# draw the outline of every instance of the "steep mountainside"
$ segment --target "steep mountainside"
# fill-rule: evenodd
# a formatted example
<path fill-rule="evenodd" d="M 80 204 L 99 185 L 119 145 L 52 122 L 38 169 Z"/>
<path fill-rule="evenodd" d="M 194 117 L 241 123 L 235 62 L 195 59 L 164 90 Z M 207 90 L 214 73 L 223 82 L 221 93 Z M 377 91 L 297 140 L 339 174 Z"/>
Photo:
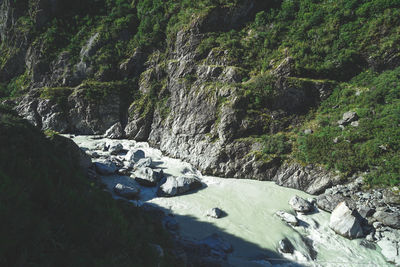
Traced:
<path fill-rule="evenodd" d="M 70 1 L 52 0 L 1 0 L 0 5 L 0 96 L 15 104 L 18 112 L 34 124 L 44 129 L 85 134 L 101 134 L 114 124 L 121 123 L 127 137 L 146 141 L 175 157 L 179 157 L 193 163 L 206 173 L 228 177 L 245 177 L 263 180 L 274 180 L 283 185 L 297 188 L 316 194 L 330 185 L 365 172 L 370 185 L 398 185 L 400 180 L 400 82 L 400 2 L 396 0 L 357 1 L 353 0 L 321 1 L 203 0 L 199 1 L 123 0 Z"/>

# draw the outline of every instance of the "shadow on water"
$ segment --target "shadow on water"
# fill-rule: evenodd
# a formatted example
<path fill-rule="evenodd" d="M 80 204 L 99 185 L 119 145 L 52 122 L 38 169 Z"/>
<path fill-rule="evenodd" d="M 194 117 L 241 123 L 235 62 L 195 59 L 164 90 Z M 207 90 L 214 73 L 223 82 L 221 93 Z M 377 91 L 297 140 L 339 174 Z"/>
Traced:
<path fill-rule="evenodd" d="M 212 265 L 218 262 L 225 261 L 226 265 L 221 266 L 298 266 L 305 266 L 284 258 L 277 252 L 263 248 L 256 244 L 229 233 L 210 222 L 199 221 L 196 217 L 188 215 L 180 215 L 174 214 L 169 210 L 152 203 L 146 203 L 141 208 L 150 212 L 159 213 L 160 218 L 164 217 L 163 221 L 169 231 L 180 240 L 184 243 L 183 248 L 187 256 L 195 266 L 219 266 L 221 265 Z M 168 221 L 177 221 L 168 227 L 165 222 Z"/>
<path fill-rule="evenodd" d="M 156 194 L 158 187 L 149 187 L 139 186 L 135 180 L 127 176 L 121 176 L 116 175 L 102 177 L 102 179 L 115 199 L 125 199 L 116 195 L 112 189 L 118 182 L 126 185 L 133 184 L 140 187 L 141 191 L 140 196 L 140 200 L 130 200 L 130 202 L 158 215 L 164 222 L 168 221 L 166 228 L 170 230 L 175 234 L 180 233 L 181 238 L 186 239 L 185 243 L 187 247 L 185 251 L 189 258 L 200 257 L 198 262 L 195 266 L 216 266 L 212 264 L 203 265 L 205 261 L 209 260 L 214 261 L 223 255 L 228 255 L 229 262 L 229 266 L 271 266 L 270 263 L 274 266 L 280 265 L 283 266 L 301 266 L 303 265 L 288 260 L 282 257 L 279 253 L 263 248 L 258 245 L 227 232 L 211 222 L 200 221 L 196 217 L 188 215 L 181 215 L 175 214 L 169 209 L 147 201 L 157 198 Z M 226 243 L 213 240 L 213 238 L 206 240 L 215 234 L 232 245 L 233 251 L 228 253 L 229 247 Z M 203 187 L 186 193 L 185 195 L 195 194 L 207 187 L 204 183 Z M 229 216 L 225 211 L 221 217 L 222 218 Z M 167 198 L 173 200 L 174 196 Z M 265 227 L 269 227 L 266 223 Z"/>

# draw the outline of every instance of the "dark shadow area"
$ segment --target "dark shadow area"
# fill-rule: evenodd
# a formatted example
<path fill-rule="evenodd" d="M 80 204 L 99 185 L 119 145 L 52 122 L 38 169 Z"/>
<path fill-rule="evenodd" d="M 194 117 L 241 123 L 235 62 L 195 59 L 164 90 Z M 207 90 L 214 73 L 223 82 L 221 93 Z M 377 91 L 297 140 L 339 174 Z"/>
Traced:
<path fill-rule="evenodd" d="M 278 253 L 274 251 L 262 248 L 258 245 L 226 232 L 210 222 L 203 222 L 192 216 L 185 216 L 174 214 L 169 210 L 154 204 L 145 203 L 141 208 L 149 212 L 158 219 L 162 220 L 165 228 L 169 231 L 176 241 L 179 250 L 183 250 L 187 259 L 189 259 L 188 266 L 220 266 L 224 263 L 228 263 L 228 266 L 265 266 L 269 263 L 275 266 L 284 264 L 284 266 L 304 266 L 284 258 Z M 185 229 L 192 233 L 184 233 Z M 193 239 L 189 236 L 197 236 Z"/>

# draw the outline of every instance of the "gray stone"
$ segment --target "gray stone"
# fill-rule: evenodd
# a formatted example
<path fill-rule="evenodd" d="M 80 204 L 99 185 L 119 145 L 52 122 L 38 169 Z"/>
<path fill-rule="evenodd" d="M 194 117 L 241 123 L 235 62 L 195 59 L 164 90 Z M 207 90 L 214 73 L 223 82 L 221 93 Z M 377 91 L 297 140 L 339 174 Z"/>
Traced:
<path fill-rule="evenodd" d="M 160 197 L 170 197 L 182 194 L 202 187 L 202 183 L 201 182 L 197 177 L 193 176 L 185 176 L 173 177 L 171 176 L 167 178 L 165 183 L 160 186 L 157 191 L 157 195 Z"/>
<path fill-rule="evenodd" d="M 96 171 L 100 174 L 103 175 L 110 175 L 114 174 L 117 170 L 115 163 L 110 160 L 106 160 L 101 162 L 96 162 L 94 163 Z"/>
<path fill-rule="evenodd" d="M 346 202 L 341 202 L 333 211 L 331 215 L 330 220 L 329 227 L 337 233 L 349 239 L 358 238 L 363 236 L 363 232 L 360 221 L 354 212 L 347 206 Z"/>
<path fill-rule="evenodd" d="M 138 161 L 137 162 L 134 166 L 136 167 L 134 168 L 139 168 L 152 167 L 152 160 L 149 156 L 148 158 L 143 158 Z"/>
<path fill-rule="evenodd" d="M 118 143 L 116 144 L 114 144 L 110 145 L 109 149 L 107 150 L 109 151 L 111 155 L 117 155 L 121 152 L 123 151 L 123 147 L 122 144 Z"/>
<path fill-rule="evenodd" d="M 143 150 L 142 150 L 139 149 L 129 150 L 125 157 L 126 162 L 127 161 L 134 162 L 138 162 L 140 159 L 145 158 L 145 154 Z"/>
<path fill-rule="evenodd" d="M 299 223 L 297 217 L 293 215 L 283 211 L 277 211 L 276 213 L 281 219 L 287 223 L 292 225 L 294 226 L 298 226 Z"/>
<path fill-rule="evenodd" d="M 288 253 L 293 254 L 294 250 L 294 246 L 292 244 L 289 240 L 290 239 L 285 238 L 279 241 L 279 243 L 278 250 L 282 253 Z"/>
<path fill-rule="evenodd" d="M 289 200 L 289 203 L 293 209 L 297 212 L 306 213 L 311 211 L 315 208 L 309 202 L 302 198 L 296 195 Z"/>
<path fill-rule="evenodd" d="M 131 185 L 129 186 L 118 183 L 114 188 L 114 192 L 118 195 L 129 199 L 133 199 L 137 198 L 140 192 L 140 189 L 133 185 Z"/>
<path fill-rule="evenodd" d="M 361 216 L 362 217 L 366 219 L 369 217 L 370 217 L 374 214 L 375 210 L 373 208 L 366 206 L 362 205 L 364 206 L 359 206 L 357 209 L 358 212 Z"/>
<path fill-rule="evenodd" d="M 122 168 L 117 170 L 118 175 L 126 176 L 130 176 L 131 174 L 131 170 L 130 170 L 126 168 Z"/>
<path fill-rule="evenodd" d="M 221 209 L 217 208 L 212 208 L 211 210 L 207 211 L 206 215 L 209 217 L 211 217 L 217 219 L 221 217 L 223 213 L 223 211 Z"/>
<path fill-rule="evenodd" d="M 156 186 L 158 182 L 162 179 L 163 175 L 163 171 L 161 170 L 156 171 L 148 167 L 144 167 L 135 171 L 132 175 L 135 179 L 140 185 L 152 187 L 152 186 Z"/>
<path fill-rule="evenodd" d="M 349 111 L 345 113 L 344 112 L 342 119 L 338 121 L 338 124 L 344 126 L 350 124 L 352 122 L 356 121 L 358 119 L 358 115 L 355 113 L 357 112 Z"/>
<path fill-rule="evenodd" d="M 398 212 L 390 212 L 382 211 L 378 211 L 374 213 L 373 217 L 377 219 L 378 221 L 383 223 L 383 224 L 396 229 L 400 229 L 400 213 Z"/>
<path fill-rule="evenodd" d="M 317 201 L 316 201 L 318 208 L 330 212 L 332 212 L 337 205 L 342 202 L 345 201 L 351 206 L 355 206 L 352 200 L 339 194 L 322 194 L 317 197 Z"/>
<path fill-rule="evenodd" d="M 117 123 L 113 125 L 108 129 L 104 135 L 104 137 L 112 139 L 119 139 L 123 138 L 125 134 L 124 133 L 122 126 L 120 122 L 117 122 Z"/>
<path fill-rule="evenodd" d="M 308 135 L 313 133 L 314 132 L 310 129 L 305 129 L 304 132 L 304 134 Z"/>
<path fill-rule="evenodd" d="M 350 125 L 354 127 L 358 127 L 359 125 L 359 121 L 353 121 L 353 123 L 352 121 Z"/>

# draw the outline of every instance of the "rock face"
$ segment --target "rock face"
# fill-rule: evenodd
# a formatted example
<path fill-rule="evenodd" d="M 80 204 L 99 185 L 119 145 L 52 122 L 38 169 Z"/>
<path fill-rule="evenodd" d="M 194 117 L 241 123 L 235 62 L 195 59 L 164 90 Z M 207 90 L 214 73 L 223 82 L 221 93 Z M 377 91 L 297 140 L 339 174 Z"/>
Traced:
<path fill-rule="evenodd" d="M 249 101 L 242 88 L 243 73 L 242 65 L 223 51 L 212 49 L 206 53 L 201 53 L 199 47 L 210 31 L 218 29 L 225 31 L 243 27 L 258 11 L 269 6 L 266 2 L 246 0 L 232 8 L 217 7 L 203 16 L 196 18 L 184 29 L 178 32 L 174 43 L 169 44 L 167 56 L 156 50 L 150 55 L 137 48 L 131 57 L 113 67 L 112 75 L 96 71 L 96 57 L 105 45 L 101 40 L 101 32 L 93 32 L 83 43 L 79 55 L 72 55 L 68 52 L 61 53 L 48 64 L 43 63 L 40 47 L 24 45 L 22 55 L 16 55 L 12 64 L 18 73 L 24 70 L 18 66 L 27 65 L 33 80 L 31 89 L 27 96 L 23 97 L 16 108 L 20 114 L 42 129 L 50 129 L 63 133 L 92 134 L 105 134 L 111 138 L 127 137 L 139 141 L 146 141 L 171 156 L 188 161 L 206 174 L 228 177 L 236 177 L 275 181 L 280 185 L 301 189 L 313 195 L 336 183 L 336 177 L 314 166 L 302 167 L 296 164 L 283 165 L 278 157 L 265 163 L 256 157 L 262 150 L 262 144 L 245 139 L 250 136 L 262 134 L 266 131 L 274 134 L 294 123 L 302 115 L 331 94 L 334 84 L 318 81 L 292 81 L 294 73 L 293 59 L 289 56 L 274 66 L 270 73 L 274 78 L 276 96 L 267 113 L 268 125 L 262 123 L 267 119 L 259 114 L 250 117 L 244 104 Z M 88 100 L 88 89 L 83 82 L 93 78 L 101 82 L 111 80 L 108 76 L 118 79 L 127 78 L 137 80 L 137 93 L 142 97 L 126 104 L 127 98 L 119 88 L 112 88 L 105 98 L 98 101 Z M 41 96 L 43 87 L 63 87 L 62 98 Z M 10 11 L 4 17 L 4 30 L 12 24 L 14 14 Z M 74 56 L 78 58 L 78 63 L 71 63 Z M 52 12 L 45 10 L 46 16 Z"/>
<path fill-rule="evenodd" d="M 364 235 L 362 230 L 361 223 L 357 217 L 354 211 L 353 211 L 347 206 L 346 202 L 341 202 L 333 211 L 331 215 L 330 220 L 329 227 L 337 233 L 343 236 L 351 239 L 356 238 L 362 237 Z"/>
<path fill-rule="evenodd" d="M 170 197 L 186 193 L 188 192 L 202 187 L 202 183 L 200 181 L 197 177 L 190 176 L 186 176 L 172 177 L 171 176 L 167 178 L 165 183 L 160 186 L 157 192 L 157 195 L 161 197 Z"/>
<path fill-rule="evenodd" d="M 113 125 L 105 132 L 104 136 L 111 139 L 120 139 L 124 137 L 124 131 L 120 122 L 117 122 L 117 123 Z"/>
<path fill-rule="evenodd" d="M 137 187 L 124 185 L 118 183 L 114 188 L 114 192 L 120 196 L 130 199 L 133 199 L 139 196 L 140 191 Z"/>
<path fill-rule="evenodd" d="M 33 124 L 45 130 L 51 129 L 61 133 L 70 132 L 80 134 L 103 134 L 112 126 L 119 122 L 122 115 L 120 111 L 122 103 L 118 91 L 113 92 L 99 103 L 89 101 L 85 96 L 85 89 L 78 87 L 73 90 L 65 89 L 64 91 L 65 95 L 61 102 L 56 99 L 47 99 L 41 96 L 42 91 L 39 89 L 33 89 L 25 96 L 21 100 L 17 106 L 16 109 L 20 115 L 26 118 Z"/>
<path fill-rule="evenodd" d="M 312 204 L 300 197 L 296 195 L 289 200 L 289 205 L 297 212 L 303 213 L 307 213 L 313 210 L 314 208 Z"/>
<path fill-rule="evenodd" d="M 299 164 L 294 163 L 290 165 L 289 164 L 285 164 L 280 167 L 275 176 L 272 180 L 278 184 L 284 186 L 302 190 L 310 194 L 318 194 L 322 192 L 327 188 L 339 182 L 340 178 L 327 171 L 320 167 L 309 166 L 303 167 Z"/>

